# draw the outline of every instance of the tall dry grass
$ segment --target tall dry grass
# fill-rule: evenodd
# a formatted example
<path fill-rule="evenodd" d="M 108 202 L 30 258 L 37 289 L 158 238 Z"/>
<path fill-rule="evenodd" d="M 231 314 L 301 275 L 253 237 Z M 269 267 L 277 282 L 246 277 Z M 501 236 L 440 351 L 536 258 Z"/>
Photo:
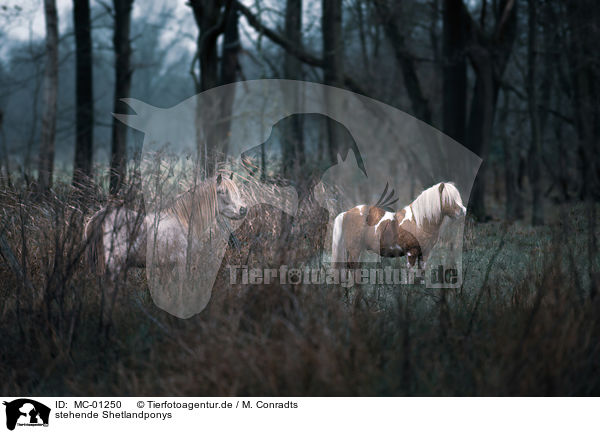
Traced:
<path fill-rule="evenodd" d="M 243 247 L 229 251 L 207 309 L 190 319 L 180 320 L 155 307 L 150 297 L 143 269 L 130 269 L 122 286 L 109 324 L 102 322 L 103 280 L 93 275 L 85 262 L 82 226 L 87 217 L 107 200 L 101 193 L 79 194 L 60 184 L 53 196 L 41 198 L 23 188 L 6 190 L 1 193 L 0 253 L 0 393 L 6 395 L 492 395 L 600 395 L 600 297 L 596 296 L 598 288 L 597 257 L 573 247 L 596 233 L 586 220 L 556 223 L 537 231 L 515 224 L 468 225 L 465 234 L 465 284 L 459 289 L 425 289 L 418 287 L 369 286 L 353 288 L 349 295 L 341 287 L 283 285 L 229 286 L 226 264 L 261 259 L 278 264 L 282 258 L 263 245 L 276 245 L 282 231 L 281 213 L 257 208 L 237 234 Z M 317 252 L 319 233 L 308 233 L 306 244 L 292 260 L 305 263 Z M 315 213 L 306 211 L 298 233 L 305 234 Z M 585 267 L 588 254 L 591 268 Z"/>

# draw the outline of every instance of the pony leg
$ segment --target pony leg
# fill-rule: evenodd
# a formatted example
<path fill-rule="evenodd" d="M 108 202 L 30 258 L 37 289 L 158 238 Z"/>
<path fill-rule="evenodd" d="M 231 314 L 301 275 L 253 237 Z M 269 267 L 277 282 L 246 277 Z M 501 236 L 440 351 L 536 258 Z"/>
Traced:
<path fill-rule="evenodd" d="M 347 255 L 348 251 L 346 246 L 345 237 L 343 231 L 343 224 L 344 214 L 342 213 L 335 218 L 333 231 L 332 236 L 332 267 L 340 269 L 344 267 L 344 263 L 347 262 Z"/>
<path fill-rule="evenodd" d="M 348 278 L 353 280 L 351 281 L 356 281 L 356 271 L 359 266 L 360 251 L 355 248 L 350 247 L 348 250 L 346 266 Z M 350 288 L 354 286 L 354 284 L 350 287 L 346 286 L 344 289 L 346 301 L 350 301 Z"/>
<path fill-rule="evenodd" d="M 348 250 L 347 268 L 352 269 L 357 269 L 360 265 L 359 259 L 360 257 L 360 251 L 354 248 L 352 248 Z"/>
<path fill-rule="evenodd" d="M 407 268 L 410 270 L 412 270 L 416 263 L 417 263 L 418 257 L 415 253 L 409 251 L 407 254 Z"/>
<path fill-rule="evenodd" d="M 424 278 L 424 265 L 425 263 L 421 254 L 419 251 L 409 251 L 407 254 L 407 262 L 408 278 L 409 284 L 416 284 L 416 278 Z"/>
<path fill-rule="evenodd" d="M 418 258 L 418 269 L 423 270 L 427 269 L 426 268 L 427 258 L 422 255 L 421 254 Z"/>

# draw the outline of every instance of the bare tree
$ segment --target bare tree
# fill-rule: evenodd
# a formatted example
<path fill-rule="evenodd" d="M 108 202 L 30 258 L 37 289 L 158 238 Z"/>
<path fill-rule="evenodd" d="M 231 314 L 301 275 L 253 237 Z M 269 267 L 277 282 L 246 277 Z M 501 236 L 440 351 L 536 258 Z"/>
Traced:
<path fill-rule="evenodd" d="M 406 90 L 411 103 L 414 115 L 425 122 L 431 124 L 433 116 L 429 102 L 424 93 L 419 79 L 415 64 L 415 57 L 408 49 L 404 34 L 401 29 L 401 12 L 400 8 L 401 2 L 394 0 L 373 0 L 380 20 L 383 26 L 384 32 L 392 47 L 396 61 L 400 67 Z"/>
<path fill-rule="evenodd" d="M 285 138 L 282 143 L 283 145 L 282 153 L 284 162 L 282 166 L 284 174 L 288 174 L 292 163 L 296 160 L 301 167 L 304 161 L 304 149 L 301 116 L 295 116 L 291 123 L 286 124 L 287 129 L 284 133 Z M 294 45 L 302 47 L 302 0 L 287 0 L 285 12 L 285 24 L 284 33 L 287 40 Z M 286 51 L 284 57 L 284 62 L 283 71 L 285 79 L 299 80 L 303 78 L 302 67 L 302 63 L 297 57 Z M 298 98 L 298 94 L 291 97 Z"/>
<path fill-rule="evenodd" d="M 288 41 L 286 37 L 264 24 L 250 9 L 238 1 L 235 1 L 237 8 L 246 19 L 248 24 L 255 30 L 269 39 L 274 43 L 278 45 L 307 65 L 313 66 L 325 69 L 325 60 L 311 52 L 303 46 L 298 46 Z M 367 94 L 365 90 L 354 78 L 351 74 L 341 70 L 344 86 L 358 93 Z"/>
<path fill-rule="evenodd" d="M 239 29 L 239 12 L 233 4 L 230 11 L 227 16 L 225 25 L 222 52 L 222 57 L 220 73 L 220 84 L 222 85 L 231 83 L 236 81 L 240 70 L 239 55 L 241 48 Z"/>
<path fill-rule="evenodd" d="M 589 199 L 594 195 L 598 196 L 600 189 L 600 165 L 597 158 L 600 153 L 598 119 L 600 118 L 600 108 L 598 102 L 598 81 L 600 77 L 600 71 L 597 60 L 597 42 L 600 35 L 598 24 L 600 17 L 600 7 L 596 1 L 590 0 L 584 0 L 575 2 L 566 2 L 570 34 L 569 47 L 569 62 L 573 92 L 573 108 L 578 139 L 578 154 L 581 172 L 581 184 L 580 199 Z"/>
<path fill-rule="evenodd" d="M 93 88 L 92 47 L 90 17 L 90 7 L 89 0 L 73 0 L 73 17 L 75 33 L 76 53 L 76 137 L 73 181 L 75 185 L 87 183 L 91 177 L 93 149 Z"/>
<path fill-rule="evenodd" d="M 490 35 L 485 30 L 485 16 L 480 20 L 481 26 L 476 23 L 463 4 L 463 12 L 464 24 L 467 30 L 467 53 L 476 75 L 465 143 L 470 150 L 477 154 L 484 160 L 477 176 L 472 193 L 471 206 L 471 212 L 478 220 L 486 220 L 485 198 L 485 186 L 486 160 L 489 153 L 492 134 L 492 130 L 499 90 L 516 35 L 517 14 L 516 13 L 516 0 L 501 0 L 496 11 L 496 18 L 494 27 Z"/>
<path fill-rule="evenodd" d="M 344 83 L 343 64 L 343 56 L 342 15 L 342 0 L 322 0 L 322 27 L 324 84 L 339 87 L 343 87 Z M 329 156 L 332 161 L 336 161 L 337 150 L 341 144 L 342 136 L 338 134 L 339 130 L 331 119 L 327 123 Z M 328 104 L 336 104 L 338 101 L 327 101 Z"/>
<path fill-rule="evenodd" d="M 220 85 L 225 85 L 237 81 L 238 75 L 241 71 L 239 60 L 239 54 L 241 50 L 241 46 L 239 30 L 239 12 L 233 4 L 229 13 L 226 19 L 223 41 L 220 69 Z M 227 88 L 223 93 L 221 102 L 221 115 L 219 121 L 218 141 L 221 145 L 220 151 L 227 155 L 229 141 L 233 101 L 235 97 L 235 88 Z"/>
<path fill-rule="evenodd" d="M 4 132 L 3 123 L 4 113 L 0 108 L 0 144 L 1 142 L 0 150 L 1 154 L 0 156 L 2 159 L 0 165 L 0 178 L 1 184 L 6 183 L 7 187 L 12 187 L 11 176 L 11 172 L 8 152 L 5 134 Z M 2 174 L 2 170 L 3 166 L 5 171 L 4 175 Z"/>
<path fill-rule="evenodd" d="M 52 183 L 54 162 L 54 151 L 56 130 L 57 108 L 58 84 L 58 18 L 55 0 L 44 0 L 44 10 L 46 25 L 46 67 L 44 75 L 43 110 L 39 163 L 38 187 L 41 192 L 46 192 L 52 187 Z"/>
<path fill-rule="evenodd" d="M 541 161 L 542 156 L 541 147 L 541 137 L 539 111 L 538 107 L 536 67 L 537 47 L 537 0 L 528 0 L 528 70 L 527 79 L 528 101 L 528 108 L 530 117 L 531 135 L 531 148 L 530 153 L 532 197 L 532 225 L 539 225 L 543 224 L 543 207 L 541 185 Z"/>
<path fill-rule="evenodd" d="M 461 143 L 465 142 L 467 111 L 467 77 L 465 20 L 462 0 L 445 0 L 443 8 L 443 128 L 446 134 Z"/>
<path fill-rule="evenodd" d="M 219 63 L 218 58 L 218 50 L 217 41 L 220 35 L 224 32 L 227 21 L 226 19 L 231 6 L 232 0 L 191 0 L 187 3 L 192 9 L 199 32 L 198 32 L 196 52 L 191 72 L 195 82 L 196 90 L 199 93 L 217 86 L 219 84 L 218 67 Z M 199 63 L 199 73 L 196 73 L 194 69 L 196 61 Z"/>
<path fill-rule="evenodd" d="M 412 28 L 406 26 L 407 19 L 403 15 L 402 2 L 395 0 L 371 0 L 384 33 L 392 48 L 395 60 L 401 72 L 405 90 L 412 108 L 412 114 L 427 123 L 432 125 L 434 116 L 432 106 L 424 90 L 425 84 L 417 68 L 418 57 L 414 54 L 409 46 L 406 35 L 410 33 Z M 439 176 L 447 177 L 450 169 L 444 156 L 440 156 L 431 159 L 429 168 L 416 170 L 419 181 L 424 185 L 429 185 Z M 434 58 L 438 57 L 436 52 L 437 36 L 434 29 L 436 23 L 432 23 L 429 32 Z M 445 149 L 440 141 L 437 146 L 437 155 L 444 155 Z M 432 12 L 437 18 L 437 4 L 432 5 Z"/>
<path fill-rule="evenodd" d="M 115 55 L 115 81 L 113 107 L 113 112 L 117 113 L 127 108 L 120 100 L 130 96 L 132 71 L 131 62 L 131 45 L 130 41 L 131 15 L 133 0 L 113 0 L 114 18 L 114 25 L 113 44 Z M 112 124 L 112 144 L 110 170 L 110 194 L 116 194 L 120 189 L 125 179 L 126 171 L 127 126 L 114 118 Z"/>
<path fill-rule="evenodd" d="M 218 38 L 225 30 L 228 16 L 232 6 L 233 0 L 191 0 L 187 3 L 192 9 L 198 30 L 196 53 L 192 62 L 191 73 L 194 80 L 196 92 L 200 93 L 219 85 L 219 77 Z M 204 155 L 204 165 L 205 173 L 208 177 L 215 171 L 218 159 L 222 150 L 222 142 L 219 131 L 220 127 L 214 127 L 222 118 L 222 100 L 209 100 L 208 94 L 204 100 L 204 106 L 196 105 L 196 121 L 197 143 L 199 153 Z M 203 130 L 202 125 L 210 125 L 207 131 Z M 196 73 L 196 63 L 199 63 L 199 71 Z"/>

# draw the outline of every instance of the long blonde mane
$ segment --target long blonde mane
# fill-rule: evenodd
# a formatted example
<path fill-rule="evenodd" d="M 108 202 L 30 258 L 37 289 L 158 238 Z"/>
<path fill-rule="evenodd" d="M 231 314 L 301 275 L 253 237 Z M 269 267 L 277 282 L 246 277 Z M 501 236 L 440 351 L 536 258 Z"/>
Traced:
<path fill-rule="evenodd" d="M 462 201 L 460 193 L 454 184 L 449 182 L 443 182 L 444 186 L 441 196 L 441 201 L 439 190 L 441 183 L 436 184 L 422 192 L 411 204 L 411 206 L 417 226 L 422 226 L 426 221 L 435 224 L 441 222 L 442 216 L 442 205 L 449 205 L 456 202 L 462 206 Z"/>
<path fill-rule="evenodd" d="M 193 232 L 197 235 L 201 234 L 210 226 L 214 223 L 219 212 L 217 196 L 217 190 L 216 177 L 212 177 L 181 194 L 176 198 L 173 206 L 167 211 L 172 215 L 174 215 L 187 231 L 191 223 Z M 222 176 L 221 183 L 233 199 L 240 197 L 240 192 L 235 182 Z"/>

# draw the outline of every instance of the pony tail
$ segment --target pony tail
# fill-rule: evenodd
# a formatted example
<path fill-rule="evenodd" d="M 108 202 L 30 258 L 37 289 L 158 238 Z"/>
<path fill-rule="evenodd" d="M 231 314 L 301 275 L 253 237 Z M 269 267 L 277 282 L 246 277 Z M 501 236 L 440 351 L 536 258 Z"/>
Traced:
<path fill-rule="evenodd" d="M 343 219 L 345 213 L 341 213 L 335 218 L 332 237 L 332 263 L 334 267 L 338 264 L 346 262 L 346 251 L 345 240 L 343 234 Z"/>

